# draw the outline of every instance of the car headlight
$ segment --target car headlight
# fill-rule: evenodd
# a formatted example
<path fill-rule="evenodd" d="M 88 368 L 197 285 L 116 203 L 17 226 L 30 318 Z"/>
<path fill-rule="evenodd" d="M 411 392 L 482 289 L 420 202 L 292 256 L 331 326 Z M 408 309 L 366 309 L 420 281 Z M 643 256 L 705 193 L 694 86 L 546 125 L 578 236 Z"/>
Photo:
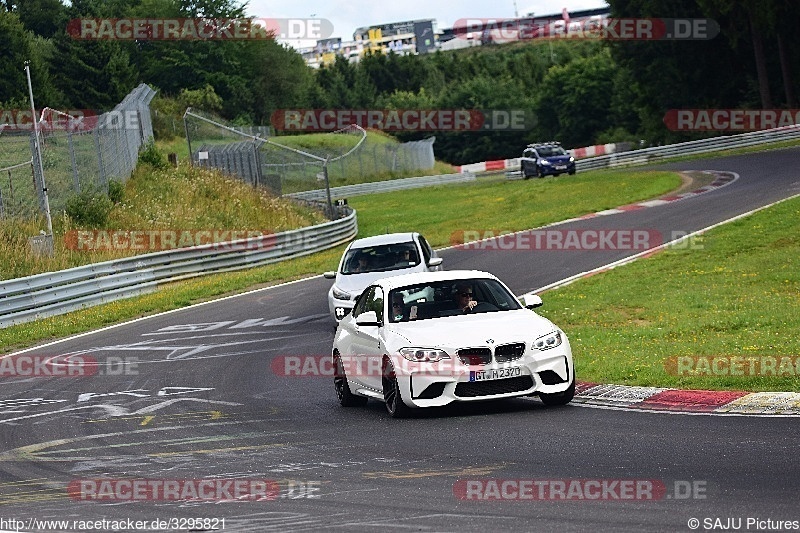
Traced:
<path fill-rule="evenodd" d="M 447 359 L 450 359 L 449 355 L 444 351 L 439 349 L 425 348 L 411 348 L 402 348 L 399 352 L 401 356 L 410 361 L 417 362 L 436 362 Z"/>
<path fill-rule="evenodd" d="M 547 166 L 552 165 L 550 164 L 552 163 L 547 160 L 542 159 L 540 162 L 542 165 L 546 165 Z"/>
<path fill-rule="evenodd" d="M 542 351 L 554 348 L 562 344 L 562 337 L 561 332 L 557 331 L 556 332 L 552 332 L 537 338 L 533 343 L 532 348 L 537 350 Z"/>
<path fill-rule="evenodd" d="M 570 164 L 571 163 L 575 162 L 575 158 L 574 157 L 570 157 L 569 160 Z"/>
<path fill-rule="evenodd" d="M 344 300 L 350 300 L 350 294 L 346 292 L 340 290 L 335 287 L 334 287 L 332 291 L 332 294 L 335 299 Z"/>

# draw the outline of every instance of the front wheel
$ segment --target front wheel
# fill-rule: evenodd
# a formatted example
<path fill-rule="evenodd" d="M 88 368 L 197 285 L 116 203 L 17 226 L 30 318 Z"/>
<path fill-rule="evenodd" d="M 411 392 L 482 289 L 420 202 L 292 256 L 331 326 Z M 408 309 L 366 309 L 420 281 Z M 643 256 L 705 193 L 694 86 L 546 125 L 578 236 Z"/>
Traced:
<path fill-rule="evenodd" d="M 537 172 L 536 176 L 539 178 L 544 178 L 545 176 L 545 174 L 542 168 L 541 167 L 537 167 Z"/>
<path fill-rule="evenodd" d="M 562 392 L 549 394 L 540 393 L 539 396 L 543 403 L 548 406 L 560 406 L 568 404 L 574 398 L 575 392 L 575 378 L 573 374 L 572 382 L 569 387 L 569 388 Z"/>
<path fill-rule="evenodd" d="M 528 172 L 526 167 L 523 166 L 522 169 L 522 176 L 524 180 L 528 180 L 531 176 Z"/>
<path fill-rule="evenodd" d="M 337 396 L 341 406 L 346 407 L 354 407 L 366 405 L 368 398 L 362 396 L 354 395 L 350 390 L 344 367 L 338 354 L 334 356 L 334 366 L 335 370 L 334 377 L 334 385 Z"/>
<path fill-rule="evenodd" d="M 388 413 L 394 418 L 404 418 L 410 415 L 410 409 L 403 401 L 400 389 L 395 372 L 391 362 L 387 361 L 385 364 L 382 381 L 384 397 Z"/>

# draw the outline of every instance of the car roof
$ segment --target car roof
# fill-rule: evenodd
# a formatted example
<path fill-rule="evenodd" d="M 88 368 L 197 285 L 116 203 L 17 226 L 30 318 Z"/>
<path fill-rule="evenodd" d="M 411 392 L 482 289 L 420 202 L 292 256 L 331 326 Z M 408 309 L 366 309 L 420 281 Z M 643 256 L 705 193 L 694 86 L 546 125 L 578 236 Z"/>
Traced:
<path fill-rule="evenodd" d="M 557 146 L 561 148 L 561 143 L 556 141 L 548 141 L 550 142 L 532 143 L 527 146 L 527 148 L 553 147 Z"/>
<path fill-rule="evenodd" d="M 487 279 L 498 279 L 493 275 L 484 271 L 470 270 L 448 270 L 446 271 L 422 272 L 398 275 L 379 279 L 373 284 L 379 284 L 387 290 L 391 290 L 400 287 L 417 284 L 443 281 L 480 278 Z"/>
<path fill-rule="evenodd" d="M 396 233 L 380 235 L 358 239 L 352 242 L 349 248 L 350 249 L 366 248 L 372 246 L 392 244 L 403 243 L 413 241 L 415 233 L 411 232 L 404 233 Z"/>

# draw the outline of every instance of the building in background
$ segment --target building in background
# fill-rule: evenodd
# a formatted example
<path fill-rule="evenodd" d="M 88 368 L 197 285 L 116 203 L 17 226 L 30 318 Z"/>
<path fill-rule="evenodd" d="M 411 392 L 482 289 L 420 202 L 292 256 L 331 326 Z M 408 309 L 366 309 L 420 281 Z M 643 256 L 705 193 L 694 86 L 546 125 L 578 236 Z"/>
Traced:
<path fill-rule="evenodd" d="M 308 65 L 317 68 L 322 65 L 329 64 L 333 62 L 337 56 L 343 56 L 351 62 L 357 62 L 366 51 L 380 51 L 385 54 L 391 52 L 400 55 L 431 53 L 437 49 L 436 22 L 433 18 L 418 20 L 382 24 L 359 28 L 354 33 L 352 41 L 343 41 L 339 38 L 333 38 L 317 41 L 316 46 L 297 50 L 304 58 Z"/>
<path fill-rule="evenodd" d="M 490 44 L 500 44 L 531 39 L 566 36 L 573 32 L 585 31 L 594 25 L 608 25 L 610 13 L 609 7 L 569 12 L 565 9 L 560 13 L 538 16 L 531 12 L 524 17 L 505 19 L 460 19 L 453 28 L 438 30 L 436 19 L 423 19 L 375 25 L 359 28 L 354 32 L 352 41 L 342 41 L 340 37 L 318 41 L 315 47 L 299 50 L 308 65 L 316 68 L 333 62 L 337 56 L 343 56 L 351 62 L 357 62 L 368 50 L 401 55 L 430 53 L 439 50 L 446 51 Z"/>

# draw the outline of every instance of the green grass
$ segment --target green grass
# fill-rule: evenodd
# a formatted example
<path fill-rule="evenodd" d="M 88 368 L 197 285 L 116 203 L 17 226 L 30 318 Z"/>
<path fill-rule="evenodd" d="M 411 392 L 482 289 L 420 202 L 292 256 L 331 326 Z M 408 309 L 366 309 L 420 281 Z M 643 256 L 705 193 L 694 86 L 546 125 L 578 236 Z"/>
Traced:
<path fill-rule="evenodd" d="M 176 169 L 155 170 L 147 165 L 140 165 L 126 184 L 123 200 L 112 209 L 108 221 L 101 229 L 114 230 L 254 230 L 271 233 L 318 224 L 326 220 L 322 213 L 302 207 L 288 200 L 276 198 L 261 190 L 257 190 L 236 179 L 225 176 L 216 171 L 190 167 L 185 162 Z M 0 219 L 0 279 L 11 279 L 144 253 L 149 250 L 75 250 L 75 239 L 68 238 L 75 230 L 92 229 L 75 223 L 63 213 L 53 210 L 54 257 L 36 257 L 31 251 L 27 239 L 45 227 L 43 216 L 32 219 Z"/>
<path fill-rule="evenodd" d="M 725 389 L 763 391 L 800 391 L 800 369 L 795 365 L 791 373 L 759 375 L 759 366 L 751 376 L 748 363 L 743 364 L 744 375 L 737 376 L 677 371 L 674 358 L 680 356 L 703 357 L 733 357 L 788 356 L 796 363 L 800 360 L 800 224 L 800 201 L 800 197 L 707 232 L 700 241 L 702 249 L 667 250 L 653 256 L 546 293 L 541 313 L 560 325 L 570 336 L 579 379 L 593 382 L 703 389 Z"/>
<path fill-rule="evenodd" d="M 499 227 L 505 229 L 530 227 L 664 193 L 678 186 L 681 178 L 671 173 L 646 173 L 626 171 L 598 171 L 580 176 L 532 181 L 483 180 L 471 184 L 446 186 L 353 198 L 363 212 L 358 213 L 360 236 L 380 233 L 386 224 L 386 210 L 415 205 L 412 217 L 404 215 L 403 227 L 392 227 L 390 231 L 418 230 L 429 236 L 434 243 L 449 244 L 451 228 L 464 228 L 467 220 L 480 228 Z M 0 345 L 6 351 L 50 339 L 61 337 L 129 319 L 183 306 L 195 302 L 261 285 L 302 277 L 335 269 L 344 246 L 318 254 L 241 272 L 210 276 L 173 284 L 169 288 L 150 295 L 134 298 L 0 330 Z M 453 204 L 453 197 L 459 197 L 459 206 Z M 512 221 L 508 212 L 513 212 L 516 218 Z"/>
<path fill-rule="evenodd" d="M 484 178 L 474 183 L 458 184 L 356 197 L 347 201 L 358 211 L 359 237 L 396 232 L 417 231 L 423 234 L 435 248 L 464 242 L 462 236 L 465 230 L 478 231 L 509 232 L 531 228 L 632 202 L 653 198 L 679 187 L 681 180 L 677 173 L 634 170 L 598 170 L 546 179 L 514 180 Z"/>

